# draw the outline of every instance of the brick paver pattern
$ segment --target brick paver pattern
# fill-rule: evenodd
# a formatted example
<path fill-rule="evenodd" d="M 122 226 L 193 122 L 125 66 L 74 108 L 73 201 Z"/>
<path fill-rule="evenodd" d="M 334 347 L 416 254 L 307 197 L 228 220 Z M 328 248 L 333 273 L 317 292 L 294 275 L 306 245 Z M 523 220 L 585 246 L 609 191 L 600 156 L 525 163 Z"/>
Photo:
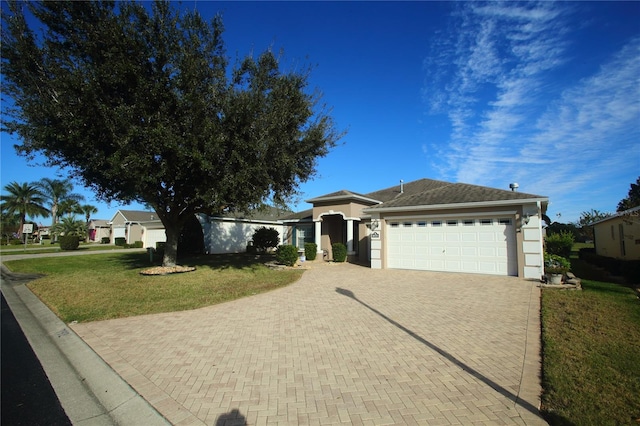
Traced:
<path fill-rule="evenodd" d="M 297 283 L 278 290 L 206 308 L 182 312 L 151 315 L 73 325 L 74 330 L 135 389 L 175 425 L 253 425 L 276 424 L 303 425 L 352 424 L 356 425 L 545 424 L 535 413 L 539 402 L 539 381 L 527 397 L 521 392 L 527 347 L 539 346 L 539 290 L 536 283 L 512 277 L 396 270 L 376 270 L 349 264 L 331 265 L 316 261 Z M 534 367 L 540 356 L 535 353 Z"/>

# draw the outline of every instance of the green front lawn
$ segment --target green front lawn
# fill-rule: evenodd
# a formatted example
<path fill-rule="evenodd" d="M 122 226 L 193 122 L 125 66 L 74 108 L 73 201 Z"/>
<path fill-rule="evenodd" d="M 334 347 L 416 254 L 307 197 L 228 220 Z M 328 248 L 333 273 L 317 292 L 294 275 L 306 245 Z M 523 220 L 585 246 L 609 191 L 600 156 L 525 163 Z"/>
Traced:
<path fill-rule="evenodd" d="M 543 390 L 542 400 L 544 417 L 552 425 L 640 425 L 640 301 L 634 289 L 622 285 L 585 278 L 601 278 L 602 272 L 574 258 L 572 262 L 572 270 L 582 278 L 583 291 L 544 289 L 542 296 Z"/>
<path fill-rule="evenodd" d="M 185 259 L 181 264 L 196 267 L 196 271 L 162 276 L 142 276 L 139 272 L 150 267 L 148 254 L 139 252 L 117 253 L 83 256 L 38 258 L 25 260 L 5 261 L 5 265 L 15 272 L 44 273 L 45 277 L 28 283 L 28 287 L 37 295 L 65 322 L 84 322 L 147 314 L 193 309 L 224 302 L 286 286 L 299 279 L 303 270 L 271 270 L 253 256 L 241 255 L 202 256 Z"/>

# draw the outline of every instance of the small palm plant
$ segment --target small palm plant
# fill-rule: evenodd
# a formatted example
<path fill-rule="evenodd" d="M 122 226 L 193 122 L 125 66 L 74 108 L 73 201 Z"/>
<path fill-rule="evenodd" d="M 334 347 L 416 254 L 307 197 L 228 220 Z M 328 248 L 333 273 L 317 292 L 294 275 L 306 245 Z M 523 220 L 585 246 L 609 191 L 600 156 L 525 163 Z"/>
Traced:
<path fill-rule="evenodd" d="M 85 237 L 87 232 L 86 228 L 86 224 L 81 220 L 77 220 L 73 217 L 69 216 L 66 216 L 61 218 L 60 222 L 57 223 L 51 227 L 50 231 L 57 235 L 71 236 L 71 235 L 79 237 Z"/>

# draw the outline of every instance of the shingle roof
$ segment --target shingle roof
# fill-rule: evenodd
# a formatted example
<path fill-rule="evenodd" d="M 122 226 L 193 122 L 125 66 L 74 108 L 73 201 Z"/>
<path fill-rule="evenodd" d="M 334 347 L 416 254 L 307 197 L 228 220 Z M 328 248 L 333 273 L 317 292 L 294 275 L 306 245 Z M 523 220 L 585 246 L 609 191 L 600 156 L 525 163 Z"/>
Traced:
<path fill-rule="evenodd" d="M 531 194 L 462 183 L 450 183 L 425 179 L 404 184 L 404 193 L 399 193 L 399 186 L 395 187 L 395 196 L 382 204 L 370 208 L 372 209 L 381 208 L 438 205 L 443 205 L 463 203 L 480 203 L 484 202 L 518 200 L 546 198 L 547 197 Z M 377 192 L 385 197 L 389 197 L 394 194 L 393 188 Z M 372 197 L 377 193 L 371 193 Z"/>
<path fill-rule="evenodd" d="M 360 198 L 376 200 L 381 203 L 369 208 L 373 209 L 395 207 L 401 207 L 435 205 L 444 205 L 462 203 L 475 203 L 516 200 L 547 198 L 543 196 L 462 183 L 453 183 L 426 178 L 394 186 L 366 194 L 361 194 L 346 190 L 342 190 L 311 199 L 307 201 L 312 203 L 342 198 Z"/>
<path fill-rule="evenodd" d="M 286 221 L 292 221 L 304 219 L 311 219 L 313 214 L 313 209 L 309 209 L 295 213 L 290 214 L 285 216 L 281 218 L 281 220 Z"/>
<path fill-rule="evenodd" d="M 146 222 L 148 221 L 159 220 L 157 213 L 153 212 L 146 211 L 128 210 L 118 210 L 124 217 L 126 221 L 131 222 Z"/>
<path fill-rule="evenodd" d="M 286 210 L 276 207 L 270 206 L 262 208 L 253 210 L 249 213 L 239 212 L 228 212 L 219 216 L 226 218 L 269 221 L 275 221 L 279 220 L 288 215 L 292 213 L 290 210 Z"/>
<path fill-rule="evenodd" d="M 341 190 L 335 192 L 317 197 L 307 200 L 307 202 L 314 203 L 325 201 L 332 201 L 340 199 L 355 199 L 366 200 L 372 198 L 368 196 L 358 193 L 351 191 L 345 190 Z M 371 200 L 373 204 L 378 200 Z"/>

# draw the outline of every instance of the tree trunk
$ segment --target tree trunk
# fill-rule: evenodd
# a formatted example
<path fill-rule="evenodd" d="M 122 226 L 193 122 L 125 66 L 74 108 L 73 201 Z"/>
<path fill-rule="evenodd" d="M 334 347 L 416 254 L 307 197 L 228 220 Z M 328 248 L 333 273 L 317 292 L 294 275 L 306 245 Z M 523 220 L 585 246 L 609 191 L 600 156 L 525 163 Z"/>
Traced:
<path fill-rule="evenodd" d="M 178 242 L 181 229 L 181 226 L 174 224 L 170 224 L 164 223 L 166 238 L 164 251 L 163 264 L 162 266 L 169 267 L 175 266 L 177 263 L 177 254 Z"/>

